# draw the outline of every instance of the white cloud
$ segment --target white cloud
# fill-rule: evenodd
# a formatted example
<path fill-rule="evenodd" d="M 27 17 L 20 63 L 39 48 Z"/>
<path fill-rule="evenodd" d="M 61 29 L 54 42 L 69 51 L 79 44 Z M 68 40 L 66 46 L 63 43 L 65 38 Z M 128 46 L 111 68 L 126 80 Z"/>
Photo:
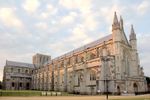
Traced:
<path fill-rule="evenodd" d="M 54 43 L 52 43 L 48 46 L 50 47 L 52 51 L 56 51 L 53 53 L 56 53 L 57 56 L 60 56 L 60 54 L 65 54 L 63 53 L 68 52 L 74 49 L 79 48 L 79 47 L 91 42 L 93 39 L 89 36 L 88 35 L 82 25 L 78 25 L 72 29 L 69 36 L 66 36 L 66 38 L 62 39 L 60 43 L 60 40 L 58 43 L 58 41 Z"/>
<path fill-rule="evenodd" d="M 94 31 L 92 30 L 94 30 L 98 27 L 98 23 L 96 19 L 96 16 L 94 15 L 94 11 L 93 13 L 89 13 L 85 14 L 82 16 L 83 20 L 83 23 L 82 23 L 86 29 Z M 93 14 L 93 15 L 92 16 L 92 14 Z M 88 17 L 87 18 L 87 16 L 88 16 Z"/>
<path fill-rule="evenodd" d="M 69 9 L 70 9 L 74 8 L 76 4 L 75 5 L 74 1 L 70 0 L 59 0 L 59 4 Z"/>
<path fill-rule="evenodd" d="M 42 12 L 40 16 L 40 18 L 44 19 L 47 18 L 48 18 L 49 14 L 46 12 Z"/>
<path fill-rule="evenodd" d="M 58 9 L 52 5 L 51 4 L 47 4 L 47 5 L 44 11 L 43 10 L 41 14 L 38 15 L 40 15 L 39 18 L 44 19 L 48 18 L 50 15 L 55 15 L 57 13 Z"/>
<path fill-rule="evenodd" d="M 149 12 L 150 7 L 150 3 L 149 0 L 143 0 L 142 3 L 139 4 L 138 7 L 136 7 L 138 13 L 142 15 L 146 13 L 148 10 Z"/>
<path fill-rule="evenodd" d="M 22 3 L 24 4 L 22 5 L 25 10 L 29 13 L 32 13 L 36 11 L 40 5 L 40 2 L 37 0 L 26 0 Z"/>
<path fill-rule="evenodd" d="M 86 2 L 83 0 L 60 0 L 59 4 L 66 8 L 70 10 L 74 10 L 75 9 L 79 11 L 78 16 L 78 18 L 82 20 L 81 24 L 87 29 L 92 30 L 94 30 L 97 26 L 98 22 L 95 20 L 96 14 L 95 16 L 95 11 L 92 11 L 92 6 L 94 3 L 90 0 L 86 0 Z M 73 19 L 70 18 L 72 18 L 71 16 L 69 17 L 68 15 L 69 18 L 66 17 L 64 22 L 70 21 L 69 22 Z"/>
<path fill-rule="evenodd" d="M 47 23 L 44 22 L 40 22 L 34 25 L 39 29 L 43 29 L 44 30 L 48 29 L 48 27 Z"/>
<path fill-rule="evenodd" d="M 54 42 L 56 43 L 51 43 L 49 46 L 53 51 L 58 52 L 56 54 L 61 54 L 65 52 L 67 48 L 65 47 L 66 45 L 62 42 Z M 59 55 L 59 56 L 60 56 L 61 55 Z"/>
<path fill-rule="evenodd" d="M 92 4 L 91 0 L 85 0 L 87 1 L 81 0 L 60 0 L 59 3 L 61 5 L 68 9 L 77 9 L 82 12 L 86 12 L 85 13 L 91 9 L 91 4 Z"/>
<path fill-rule="evenodd" d="M 48 11 L 53 11 L 54 9 L 53 5 L 49 4 L 48 4 L 46 8 L 47 8 Z"/>
<path fill-rule="evenodd" d="M 77 17 L 77 13 L 73 12 L 70 12 L 69 15 L 64 16 L 62 17 L 60 22 L 62 25 L 66 25 L 70 24 L 74 22 L 76 17 Z"/>
<path fill-rule="evenodd" d="M 132 9 L 130 7 L 121 5 L 122 4 L 117 3 L 116 4 L 112 4 L 112 6 L 108 6 L 102 7 L 99 9 L 100 16 L 103 16 L 104 22 L 107 22 L 104 24 L 108 24 L 108 29 L 110 34 L 112 31 L 112 25 L 114 16 L 114 12 L 116 12 L 118 17 L 118 20 L 120 20 L 120 14 L 122 16 L 123 13 L 124 15 L 126 11 L 130 10 L 131 12 Z"/>
<path fill-rule="evenodd" d="M 4 24 L 5 25 L 9 27 L 15 27 L 22 28 L 23 26 L 23 24 L 21 20 L 15 15 L 15 11 L 14 10 L 16 9 L 10 8 L 0 8 L 0 19 Z"/>
<path fill-rule="evenodd" d="M 72 31 L 72 39 L 70 40 L 76 40 L 77 41 L 81 39 L 88 37 L 87 36 L 85 33 L 85 31 L 82 26 L 78 26 L 80 27 L 75 27 Z"/>
<path fill-rule="evenodd" d="M 103 17 L 104 15 L 104 19 L 105 18 L 107 23 L 112 23 L 114 16 L 114 12 L 116 11 L 119 16 L 126 8 L 127 7 L 121 6 L 117 5 L 119 4 L 114 4 L 114 5 L 100 8 L 100 12 Z"/>
<path fill-rule="evenodd" d="M 67 38 L 66 42 L 71 44 L 75 47 L 73 48 L 78 48 L 78 47 L 86 44 L 92 41 L 93 39 L 89 36 L 87 34 L 84 27 L 85 26 L 79 25 L 74 28 L 73 29 L 70 36 L 68 37 Z"/>

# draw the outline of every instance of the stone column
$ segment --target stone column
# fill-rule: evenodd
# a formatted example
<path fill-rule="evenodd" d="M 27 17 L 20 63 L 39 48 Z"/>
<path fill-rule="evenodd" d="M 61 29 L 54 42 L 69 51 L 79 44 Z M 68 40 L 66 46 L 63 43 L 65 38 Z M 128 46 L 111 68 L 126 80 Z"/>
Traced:
<path fill-rule="evenodd" d="M 42 90 L 44 90 L 45 86 L 45 79 L 44 75 L 45 77 L 45 72 L 42 73 L 42 81 L 43 79 L 42 84 Z M 44 68 L 43 72 L 44 70 L 45 70 Z"/>
<path fill-rule="evenodd" d="M 34 88 L 35 87 L 34 89 L 36 90 L 37 84 L 37 76 L 35 72 L 35 79 L 34 80 L 35 84 Z"/>
<path fill-rule="evenodd" d="M 38 69 L 38 90 L 40 90 L 41 84 L 41 78 L 40 73 L 40 69 Z"/>
<path fill-rule="evenodd" d="M 58 63 L 57 72 L 57 91 L 60 91 L 60 63 Z"/>
<path fill-rule="evenodd" d="M 49 70 L 48 65 L 47 66 L 47 70 L 46 74 L 47 78 L 46 79 L 46 90 L 50 90 L 48 89 L 49 83 L 49 72 L 48 74 Z"/>
<path fill-rule="evenodd" d="M 38 68 L 38 80 L 37 81 L 38 85 L 37 89 L 40 90 L 40 72 Z"/>
<path fill-rule="evenodd" d="M 51 80 L 52 78 L 51 83 L 51 90 L 54 91 L 54 65 L 52 61 L 52 76 Z"/>
<path fill-rule="evenodd" d="M 87 82 L 86 84 L 87 80 L 87 51 L 84 51 L 84 59 L 83 63 L 84 61 L 83 70 L 83 89 L 82 87 L 83 91 L 82 90 L 83 93 L 81 94 L 87 94 L 88 90 L 87 92 L 87 86 L 86 88 Z"/>
<path fill-rule="evenodd" d="M 105 82 L 106 70 L 106 66 L 108 66 L 105 60 L 107 55 L 106 48 L 104 47 L 102 51 L 102 55 L 100 57 L 101 67 L 100 71 L 101 69 L 100 77 L 99 78 L 100 82 L 99 80 L 99 85 L 100 87 L 99 88 L 101 92 L 105 92 L 106 88 L 105 85 L 106 87 Z"/>
<path fill-rule="evenodd" d="M 67 62 L 68 61 L 64 60 L 64 91 L 67 92 L 67 73 L 68 75 L 67 70 Z"/>
<path fill-rule="evenodd" d="M 49 91 L 51 86 L 50 85 L 50 81 L 51 77 L 50 72 L 51 74 L 50 69 L 50 65 L 48 63 L 48 74 L 47 72 L 48 76 L 48 91 Z"/>
<path fill-rule="evenodd" d="M 75 83 L 75 61 L 76 59 L 74 55 L 73 56 L 73 61 L 72 65 L 73 69 L 72 74 L 72 88 L 73 92 L 72 90 L 73 94 L 75 91 L 75 87 L 74 89 Z"/>

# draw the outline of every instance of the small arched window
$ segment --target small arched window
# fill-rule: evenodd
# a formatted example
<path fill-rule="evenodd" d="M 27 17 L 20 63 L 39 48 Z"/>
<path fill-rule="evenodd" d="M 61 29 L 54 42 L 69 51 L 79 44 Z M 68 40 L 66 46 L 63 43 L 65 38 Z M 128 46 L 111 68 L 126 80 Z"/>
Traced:
<path fill-rule="evenodd" d="M 15 85 L 14 81 L 13 83 L 12 81 L 12 87 L 16 86 Z"/>
<path fill-rule="evenodd" d="M 25 70 L 26 75 L 28 72 L 28 70 Z"/>
<path fill-rule="evenodd" d="M 18 73 L 20 73 L 20 69 L 18 69 Z"/>
<path fill-rule="evenodd" d="M 93 52 L 92 54 L 91 52 L 90 59 L 94 59 L 96 56 Z"/>
<path fill-rule="evenodd" d="M 11 74 L 13 72 L 13 68 L 11 68 Z"/>
<path fill-rule="evenodd" d="M 78 75 L 78 84 L 80 87 L 80 82 L 83 81 L 83 75 L 84 74 L 80 73 Z"/>
<path fill-rule="evenodd" d="M 34 72 L 34 70 L 32 70 L 32 75 Z"/>
<path fill-rule="evenodd" d="M 83 62 L 84 61 L 84 57 L 82 56 L 78 56 L 77 61 L 79 63 Z"/>
<path fill-rule="evenodd" d="M 96 72 L 92 70 L 90 73 L 90 80 L 96 80 Z"/>
<path fill-rule="evenodd" d="M 85 61 L 84 60 L 84 57 L 81 57 L 81 62 Z"/>

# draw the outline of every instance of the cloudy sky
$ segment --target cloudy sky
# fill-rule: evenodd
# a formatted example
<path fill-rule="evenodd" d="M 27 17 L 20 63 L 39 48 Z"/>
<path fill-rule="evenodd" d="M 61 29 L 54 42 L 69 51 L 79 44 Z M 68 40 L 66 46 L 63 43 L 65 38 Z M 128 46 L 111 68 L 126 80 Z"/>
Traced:
<path fill-rule="evenodd" d="M 146 75 L 150 76 L 150 55 L 149 50 L 150 52 L 150 46 L 149 42 L 150 38 L 150 28 L 149 30 L 150 22 L 150 0 L 0 0 L 0 79 L 1 81 L 3 67 L 7 58 L 7 60 L 20 61 L 30 63 L 32 63 L 32 56 L 36 53 L 42 53 L 50 55 L 54 58 L 55 57 L 65 53 L 83 45 L 102 37 L 106 35 L 111 34 L 111 28 L 114 11 L 117 11 L 118 16 L 122 15 L 124 21 L 125 31 L 128 38 L 130 31 L 130 25 L 133 24 L 137 35 L 139 55 L 141 64 L 144 68 L 144 71 Z"/>

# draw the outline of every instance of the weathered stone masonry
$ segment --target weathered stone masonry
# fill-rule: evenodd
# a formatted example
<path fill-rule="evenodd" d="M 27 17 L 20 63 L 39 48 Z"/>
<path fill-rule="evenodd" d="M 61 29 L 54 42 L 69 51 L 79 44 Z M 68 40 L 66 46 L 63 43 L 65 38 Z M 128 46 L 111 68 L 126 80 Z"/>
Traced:
<path fill-rule="evenodd" d="M 98 90 L 99 91 L 103 93 L 106 92 L 106 78 L 108 81 L 108 91 L 112 93 L 120 93 L 125 91 L 129 93 L 141 92 L 145 92 L 147 89 L 145 85 L 145 82 L 143 70 L 140 64 L 137 49 L 137 43 L 136 34 L 134 31 L 133 26 L 131 26 L 131 32 L 129 38 L 129 42 L 125 34 L 123 24 L 123 20 L 121 17 L 119 21 L 118 20 L 116 13 L 115 13 L 113 22 L 112 27 L 112 33 L 104 37 L 93 42 L 83 46 L 68 53 L 53 59 L 50 59 L 44 63 L 34 63 L 36 60 L 32 63 L 36 66 L 33 68 L 32 79 L 32 88 L 30 89 L 40 90 L 44 90 L 65 91 L 70 93 L 91 94 L 96 94 Z M 38 59 L 40 58 L 35 56 L 34 57 L 34 58 Z"/>

